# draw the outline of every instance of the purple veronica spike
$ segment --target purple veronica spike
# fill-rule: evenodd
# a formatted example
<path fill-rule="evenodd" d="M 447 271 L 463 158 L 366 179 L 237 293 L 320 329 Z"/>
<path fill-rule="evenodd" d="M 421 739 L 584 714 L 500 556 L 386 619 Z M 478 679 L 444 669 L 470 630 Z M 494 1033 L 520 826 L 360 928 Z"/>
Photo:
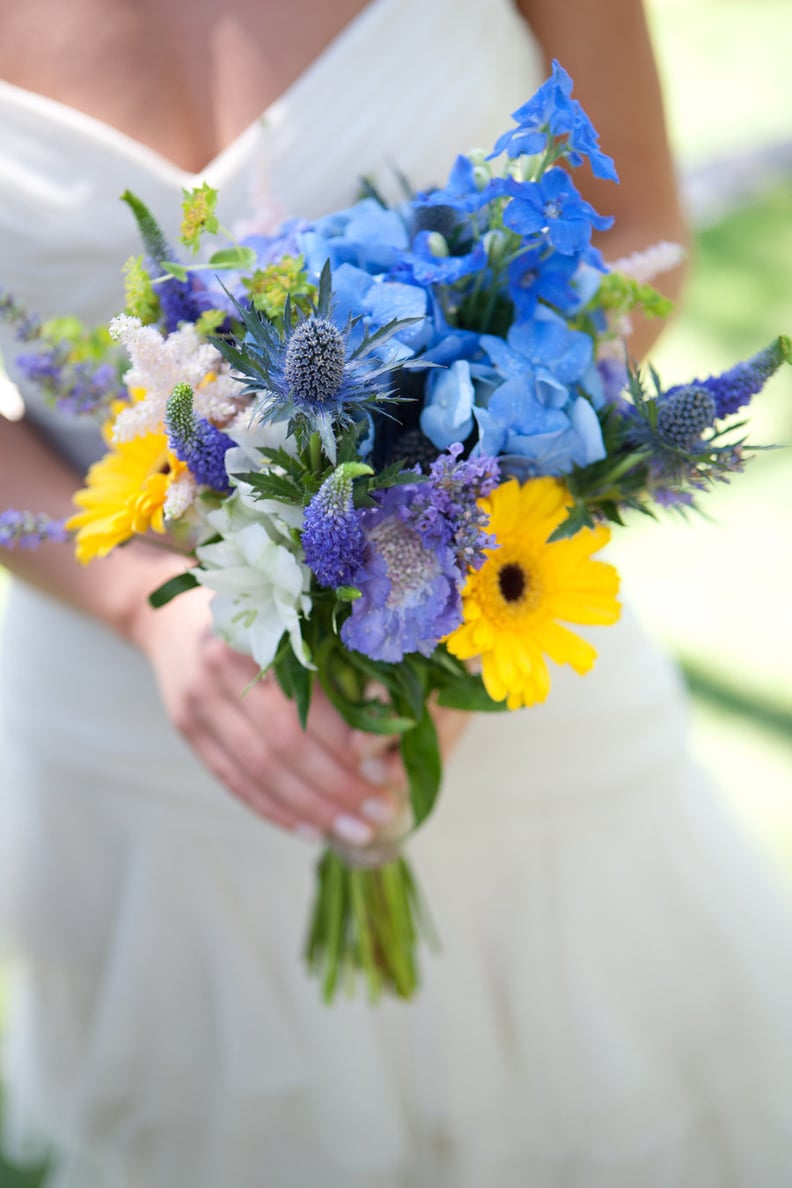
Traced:
<path fill-rule="evenodd" d="M 225 466 L 225 454 L 233 444 L 232 440 L 208 421 L 195 415 L 193 408 L 193 392 L 189 384 L 181 383 L 175 386 L 167 404 L 165 424 L 171 448 L 179 459 L 187 464 L 197 482 L 219 492 L 230 492 L 231 488 Z"/>
<path fill-rule="evenodd" d="M 734 413 L 741 407 L 749 403 L 752 397 L 760 392 L 767 381 L 784 362 L 792 362 L 792 340 L 784 336 L 780 336 L 764 349 L 745 361 L 740 362 L 719 376 L 712 376 L 702 381 L 696 380 L 689 384 L 673 387 L 665 394 L 667 398 L 678 392 L 681 387 L 703 389 L 713 398 L 715 405 L 715 418 L 724 418 Z"/>
<path fill-rule="evenodd" d="M 362 563 L 366 541 L 360 524 L 360 513 L 353 507 L 352 490 L 354 478 L 364 474 L 373 474 L 371 468 L 365 464 L 348 462 L 341 464 L 322 485 L 305 510 L 302 537 L 302 543 L 306 562 L 322 586 L 330 588 L 354 584 L 354 574 Z"/>

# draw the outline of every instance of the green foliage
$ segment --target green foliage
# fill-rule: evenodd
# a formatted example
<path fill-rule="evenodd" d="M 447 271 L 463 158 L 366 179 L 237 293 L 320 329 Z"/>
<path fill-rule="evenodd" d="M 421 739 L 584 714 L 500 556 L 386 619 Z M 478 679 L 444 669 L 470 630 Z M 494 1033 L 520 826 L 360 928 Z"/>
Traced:
<path fill-rule="evenodd" d="M 180 236 L 182 244 L 196 253 L 199 249 L 203 233 L 218 234 L 219 224 L 215 213 L 218 197 L 218 191 L 205 182 L 201 186 L 188 190 L 183 190 L 182 217 Z"/>
<path fill-rule="evenodd" d="M 144 265 L 142 256 L 133 256 L 128 258 L 123 267 L 125 299 L 125 310 L 128 315 L 139 318 L 142 324 L 147 325 L 156 323 L 160 316 L 160 301 L 154 289 L 151 277 Z"/>

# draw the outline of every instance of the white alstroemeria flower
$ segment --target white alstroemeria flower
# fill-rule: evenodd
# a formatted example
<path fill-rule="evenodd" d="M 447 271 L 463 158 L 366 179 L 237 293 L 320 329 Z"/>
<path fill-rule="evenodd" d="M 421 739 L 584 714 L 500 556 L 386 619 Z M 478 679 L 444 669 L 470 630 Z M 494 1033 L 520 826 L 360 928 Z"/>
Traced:
<path fill-rule="evenodd" d="M 221 541 L 197 547 L 196 553 L 201 565 L 193 571 L 198 581 L 216 592 L 211 606 L 216 630 L 235 650 L 251 655 L 261 668 L 267 668 L 272 662 L 284 632 L 288 633 L 294 653 L 307 668 L 312 666 L 301 634 L 300 621 L 309 615 L 311 607 L 309 594 L 310 571 L 297 557 L 287 522 L 279 522 L 281 505 L 272 502 L 245 500 L 237 492 L 207 518 L 214 531 L 222 537 Z"/>

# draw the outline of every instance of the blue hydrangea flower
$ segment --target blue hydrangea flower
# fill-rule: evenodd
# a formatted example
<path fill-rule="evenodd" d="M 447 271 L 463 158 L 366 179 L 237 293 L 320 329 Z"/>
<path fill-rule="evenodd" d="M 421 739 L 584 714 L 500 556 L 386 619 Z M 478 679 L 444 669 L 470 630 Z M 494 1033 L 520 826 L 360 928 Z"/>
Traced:
<path fill-rule="evenodd" d="M 354 576 L 362 562 L 366 541 L 361 525 L 361 513 L 353 507 L 353 479 L 359 476 L 374 473 L 369 466 L 359 463 L 350 462 L 341 464 L 324 483 L 305 509 L 302 533 L 302 543 L 306 562 L 321 586 L 332 588 L 353 584 Z"/>
<path fill-rule="evenodd" d="M 175 385 L 166 407 L 165 426 L 171 448 L 178 458 L 186 463 L 197 482 L 219 492 L 229 493 L 231 489 L 225 465 L 226 452 L 235 445 L 232 439 L 208 421 L 194 413 L 192 388 L 186 382 Z"/>
<path fill-rule="evenodd" d="M 319 277 L 326 263 L 334 270 L 345 262 L 372 274 L 385 273 L 398 262 L 400 255 L 409 245 L 406 223 L 399 212 L 385 208 L 376 199 L 367 198 L 344 210 L 331 214 L 317 221 L 310 230 L 300 234 L 297 239 L 309 273 Z"/>
<path fill-rule="evenodd" d="M 474 427 L 473 412 L 475 393 L 469 362 L 459 359 L 449 367 L 432 372 L 427 379 L 424 404 L 420 417 L 421 432 L 440 450 L 445 450 L 454 443 L 465 440 Z"/>
<path fill-rule="evenodd" d="M 550 168 L 539 181 L 519 182 L 509 177 L 498 183 L 500 191 L 512 198 L 504 210 L 503 217 L 505 225 L 530 240 L 540 241 L 546 239 L 559 252 L 565 255 L 580 253 L 589 247 L 592 229 L 606 230 L 614 223 L 612 217 L 599 215 L 589 203 L 582 199 L 567 172 L 559 168 Z"/>
<path fill-rule="evenodd" d="M 481 342 L 503 382 L 492 393 L 485 406 L 473 410 L 479 427 L 479 451 L 498 456 L 507 471 L 523 477 L 530 475 L 562 475 L 606 456 L 599 421 L 591 402 L 575 390 L 587 375 L 592 361 L 592 340 L 585 334 L 569 329 L 563 319 L 544 306 L 539 308 L 533 321 L 513 325 L 505 341 L 492 336 L 482 336 Z"/>

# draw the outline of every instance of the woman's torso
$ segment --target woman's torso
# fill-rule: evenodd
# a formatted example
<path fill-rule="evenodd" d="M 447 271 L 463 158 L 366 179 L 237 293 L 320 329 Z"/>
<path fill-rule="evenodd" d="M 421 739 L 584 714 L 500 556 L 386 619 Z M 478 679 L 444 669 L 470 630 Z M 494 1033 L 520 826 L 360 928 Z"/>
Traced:
<path fill-rule="evenodd" d="M 121 264 L 140 247 L 129 211 L 119 198 L 124 189 L 136 191 L 173 238 L 179 225 L 181 190 L 205 179 L 221 189 L 220 213 L 225 224 L 256 214 L 271 223 L 290 215 L 315 216 L 352 201 L 362 176 L 375 176 L 387 194 L 398 196 L 397 169 L 418 187 L 442 180 L 456 153 L 473 145 L 489 146 L 508 121 L 508 113 L 534 90 L 541 76 L 540 55 L 530 33 L 509 0 L 374 0 L 361 9 L 356 0 L 333 5 L 320 30 L 307 40 L 305 69 L 295 77 L 295 53 L 280 60 L 279 46 L 265 36 L 267 22 L 257 6 L 238 0 L 212 25 L 206 39 L 184 37 L 170 81 L 162 83 L 171 51 L 181 36 L 174 19 L 151 68 L 141 47 L 129 54 L 114 44 L 113 85 L 119 93 L 133 76 L 135 102 L 147 95 L 147 112 L 136 125 L 129 113 L 135 103 L 117 101 L 110 116 L 97 117 L 107 80 L 85 87 L 77 103 L 73 68 L 42 96 L 20 79 L 34 80 L 30 72 L 16 71 L 0 87 L 0 283 L 43 317 L 70 312 L 90 322 L 105 321 L 123 305 Z M 50 415 L 29 392 L 28 411 L 61 449 L 81 467 L 99 451 L 97 438 Z M 195 122 L 210 130 L 173 139 L 181 120 L 164 118 L 178 89 L 189 88 Z M 242 100 L 236 84 L 224 86 L 238 61 L 246 81 L 259 65 L 260 75 Z M 283 12 L 273 28 L 284 46 L 293 44 Z M 150 42 L 157 41 L 159 17 L 151 13 L 143 24 Z M 151 112 L 163 114 L 161 137 L 152 134 Z M 15 349 L 6 336 L 0 347 L 9 360 Z M 252 37 L 247 59 L 238 48 Z M 207 154 L 214 154 L 201 169 L 191 171 Z M 102 37 L 91 52 L 98 59 L 102 52 Z M 38 77 L 46 78 L 45 53 Z M 86 75 L 91 59 L 81 59 Z"/>

